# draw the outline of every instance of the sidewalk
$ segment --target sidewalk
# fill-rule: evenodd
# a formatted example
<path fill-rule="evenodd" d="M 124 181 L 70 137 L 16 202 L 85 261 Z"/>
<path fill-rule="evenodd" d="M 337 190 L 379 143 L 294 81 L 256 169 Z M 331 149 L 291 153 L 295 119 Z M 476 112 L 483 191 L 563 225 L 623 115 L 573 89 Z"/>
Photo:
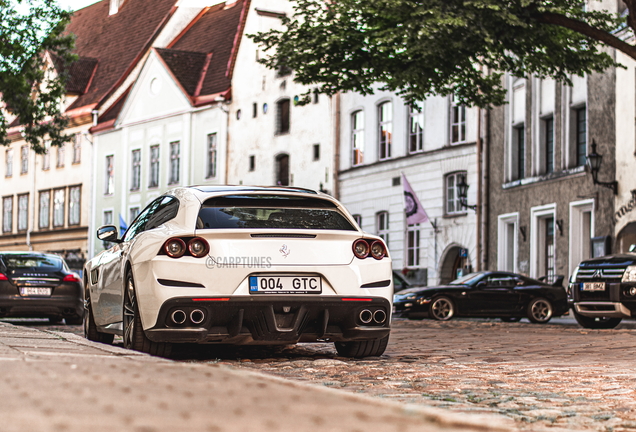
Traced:
<path fill-rule="evenodd" d="M 79 336 L 68 333 L 44 331 L 0 322 L 0 364 L 3 378 L 0 382 L 0 392 L 3 396 L 0 406 L 0 432 L 54 431 L 77 432 L 122 431 L 153 432 L 182 430 L 214 432 L 233 431 L 331 431 L 364 432 L 372 430 L 391 431 L 509 431 L 512 424 L 492 417 L 468 416 L 431 408 L 423 408 L 384 401 L 217 365 L 174 362 L 110 346 L 90 342 Z"/>

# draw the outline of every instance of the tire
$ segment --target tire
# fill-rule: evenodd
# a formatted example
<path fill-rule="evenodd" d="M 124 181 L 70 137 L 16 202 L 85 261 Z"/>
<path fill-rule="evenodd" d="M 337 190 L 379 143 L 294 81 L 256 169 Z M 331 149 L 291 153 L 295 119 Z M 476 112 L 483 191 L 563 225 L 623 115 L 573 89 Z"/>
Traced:
<path fill-rule="evenodd" d="M 455 313 L 455 309 L 453 301 L 449 298 L 444 296 L 439 296 L 441 297 L 434 298 L 429 307 L 429 317 L 435 320 L 442 321 L 448 321 L 453 317 Z"/>
<path fill-rule="evenodd" d="M 123 339 L 125 348 L 146 353 L 157 356 L 164 357 L 168 357 L 172 350 L 172 344 L 155 342 L 148 339 L 143 329 L 140 317 L 137 301 L 134 280 L 132 274 L 128 271 L 124 288 L 123 317 Z"/>
<path fill-rule="evenodd" d="M 519 322 L 521 319 L 521 317 L 502 317 L 500 318 L 502 322 L 512 323 L 515 322 Z"/>
<path fill-rule="evenodd" d="M 581 315 L 575 311 L 573 311 L 574 316 L 579 325 L 585 328 L 592 329 L 612 329 L 619 325 L 622 320 L 621 318 L 597 317 L 599 318 L 592 317 L 588 317 Z"/>
<path fill-rule="evenodd" d="M 383 354 L 388 344 L 389 336 L 382 337 L 384 338 L 363 341 L 343 342 L 335 342 L 335 347 L 339 355 L 343 357 L 347 357 L 360 358 L 374 356 L 379 356 Z"/>
<path fill-rule="evenodd" d="M 82 325 L 84 321 L 84 318 L 82 317 L 76 316 L 74 317 L 65 317 L 64 319 L 66 324 L 69 325 Z"/>
<path fill-rule="evenodd" d="M 85 305 L 85 313 L 83 319 L 83 323 L 84 335 L 86 339 L 96 342 L 107 344 L 112 344 L 114 339 L 114 335 L 112 334 L 100 332 L 98 330 L 95 323 L 90 299 L 87 294 Z"/>
<path fill-rule="evenodd" d="M 529 320 L 533 323 L 541 324 L 545 324 L 549 322 L 553 315 L 554 310 L 552 304 L 548 299 L 544 298 L 535 298 L 528 304 L 527 311 L 527 316 Z"/>
<path fill-rule="evenodd" d="M 58 316 L 54 316 L 56 317 L 48 317 L 48 320 L 50 324 L 59 324 L 62 322 L 63 318 L 64 317 Z"/>

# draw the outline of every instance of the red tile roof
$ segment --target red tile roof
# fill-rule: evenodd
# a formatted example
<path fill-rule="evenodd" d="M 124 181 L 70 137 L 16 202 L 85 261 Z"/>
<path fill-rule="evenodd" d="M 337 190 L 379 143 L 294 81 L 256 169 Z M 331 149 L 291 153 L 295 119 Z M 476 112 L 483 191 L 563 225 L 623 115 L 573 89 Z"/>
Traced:
<path fill-rule="evenodd" d="M 102 1 L 75 12 L 66 31 L 76 35 L 76 47 L 74 51 L 79 55 L 82 63 L 74 67 L 78 75 L 71 78 L 72 90 L 78 90 L 86 83 L 83 94 L 72 104 L 69 110 L 102 102 L 118 86 L 151 46 L 152 41 L 168 20 L 174 11 L 176 0 L 126 0 L 117 13 L 109 17 L 109 0 Z M 88 80 L 86 74 L 90 64 L 81 60 L 87 59 L 98 60 Z"/>
<path fill-rule="evenodd" d="M 208 54 L 203 53 L 182 51 L 171 49 L 164 49 L 156 48 L 157 53 L 162 59 L 175 78 L 181 85 L 185 92 L 191 97 L 198 96 L 197 92 L 200 83 L 207 68 L 206 67 L 209 62 Z"/>

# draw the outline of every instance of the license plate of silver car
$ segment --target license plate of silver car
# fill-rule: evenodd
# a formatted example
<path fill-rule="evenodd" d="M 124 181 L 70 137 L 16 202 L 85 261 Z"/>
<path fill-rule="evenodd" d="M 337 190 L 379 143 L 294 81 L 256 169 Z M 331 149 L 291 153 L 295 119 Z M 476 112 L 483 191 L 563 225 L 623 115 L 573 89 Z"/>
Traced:
<path fill-rule="evenodd" d="M 582 291 L 605 291 L 606 287 L 606 283 L 604 282 L 588 282 L 582 284 Z"/>
<path fill-rule="evenodd" d="M 20 292 L 21 296 L 51 296 L 51 288 L 31 287 L 22 287 L 21 289 L 20 287 Z"/>
<path fill-rule="evenodd" d="M 295 276 L 251 276 L 249 279 L 249 290 L 251 294 L 320 294 L 322 291 L 322 282 L 321 277 Z"/>

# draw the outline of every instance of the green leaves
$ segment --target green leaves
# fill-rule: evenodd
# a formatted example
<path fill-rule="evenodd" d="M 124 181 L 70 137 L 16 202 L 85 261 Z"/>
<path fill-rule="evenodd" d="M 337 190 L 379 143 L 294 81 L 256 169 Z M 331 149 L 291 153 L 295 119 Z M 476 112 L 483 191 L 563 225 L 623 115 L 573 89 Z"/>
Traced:
<path fill-rule="evenodd" d="M 71 52 L 74 37 L 64 34 L 64 30 L 70 19 L 70 13 L 62 10 L 53 2 L 34 0 L 0 0 L 0 89 L 3 111 L 0 115 L 0 144 L 6 145 L 10 143 L 7 133 L 10 122 L 20 124 L 23 128 L 23 137 L 37 153 L 45 153 L 44 139 L 49 140 L 52 145 L 60 145 L 69 140 L 63 133 L 67 123 L 62 107 L 69 67 L 75 57 Z"/>
<path fill-rule="evenodd" d="M 484 107 L 503 104 L 506 98 L 501 78 L 504 71 L 517 76 L 551 77 L 569 83 L 569 76 L 599 71 L 616 64 L 596 36 L 585 29 L 572 30 L 572 22 L 586 24 L 610 36 L 613 30 L 625 25 L 624 20 L 604 11 L 585 11 L 582 1 L 564 0 L 339 0 L 335 2 L 320 0 L 295 0 L 295 16 L 283 20 L 286 31 L 274 30 L 250 36 L 266 50 L 270 56 L 261 61 L 269 67 L 278 68 L 283 64 L 295 70 L 295 80 L 303 84 L 319 85 L 322 92 L 330 95 L 340 91 L 354 91 L 370 95 L 374 83 L 383 83 L 383 89 L 395 91 L 410 102 L 423 99 L 433 94 L 444 95 L 455 94 L 462 104 Z M 554 17 L 565 17 L 571 19 L 563 25 L 554 23 Z M 549 23 L 545 14 L 551 14 L 552 19 Z"/>

